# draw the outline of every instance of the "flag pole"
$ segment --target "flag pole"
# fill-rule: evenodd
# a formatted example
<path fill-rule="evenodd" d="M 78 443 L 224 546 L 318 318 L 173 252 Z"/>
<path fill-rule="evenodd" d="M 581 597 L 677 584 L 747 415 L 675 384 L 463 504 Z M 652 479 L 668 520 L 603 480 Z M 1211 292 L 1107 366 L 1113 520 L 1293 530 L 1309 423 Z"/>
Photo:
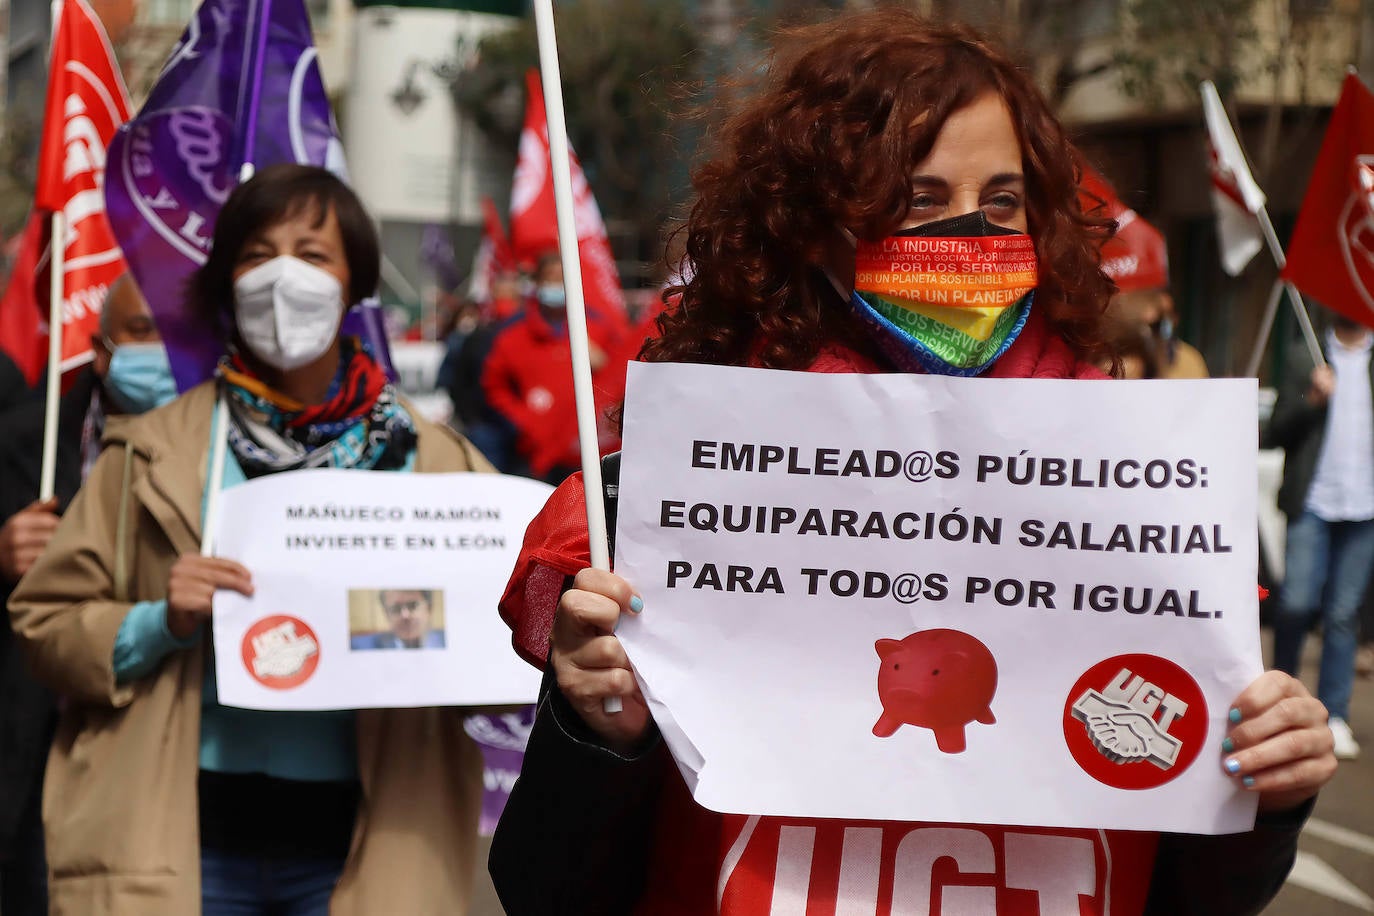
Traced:
<path fill-rule="evenodd" d="M 552 0 L 533 0 L 549 140 L 560 252 L 563 269 L 580 451 L 592 568 L 610 570 L 610 564 L 589 350 L 589 342 L 572 191 L 571 172 Z M 603 703 L 607 713 L 620 712 L 622 705 L 619 697 L 607 697 Z"/>
<path fill-rule="evenodd" d="M 200 555 L 208 557 L 213 555 L 213 540 L 217 526 L 226 459 L 228 430 L 230 420 L 226 396 L 222 393 L 217 395 L 212 433 L 210 464 L 207 480 Z M 240 167 L 239 182 L 243 183 L 251 179 L 255 171 L 252 162 L 246 161 Z"/>
<path fill-rule="evenodd" d="M 50 281 L 49 338 L 44 431 L 40 473 L 39 499 L 46 502 L 55 494 L 56 451 L 57 447 L 63 329 L 63 303 L 65 263 L 65 213 L 56 210 L 51 216 L 50 251 Z"/>
<path fill-rule="evenodd" d="M 1284 291 L 1284 284 L 1276 280 L 1272 285 L 1271 290 L 1262 319 L 1259 333 L 1244 373 L 1245 377 L 1258 377 L 1260 366 L 1277 313 L 1280 299 Z"/>
<path fill-rule="evenodd" d="M 245 113 L 245 125 L 240 176 L 240 184 L 252 177 L 258 115 L 270 16 L 270 0 L 261 0 L 256 4 L 258 13 L 257 34 L 252 46 L 252 74 L 248 88 L 248 104 Z"/>
<path fill-rule="evenodd" d="M 226 397 L 222 393 L 217 397 L 212 427 L 210 465 L 207 483 L 200 554 L 207 557 L 212 555 L 214 538 L 218 522 L 220 499 L 226 461 L 229 415 Z"/>
<path fill-rule="evenodd" d="M 217 395 L 213 422 L 210 459 L 207 482 L 200 552 L 202 556 L 211 556 L 218 522 L 227 452 L 227 442 L 230 419 L 227 402 L 224 393 Z M 257 35 L 252 58 L 253 71 L 248 90 L 248 107 L 245 113 L 246 122 L 238 180 L 241 184 L 251 179 L 256 171 L 253 160 L 258 111 L 269 16 L 268 0 L 263 0 L 258 5 Z"/>
<path fill-rule="evenodd" d="M 1325 366 L 1326 362 L 1303 300 L 1291 282 L 1280 278 L 1281 283 L 1288 292 L 1290 303 L 1315 366 Z M 1262 235 L 1280 274 L 1286 266 L 1286 257 L 1267 210 L 1266 204 L 1262 202 L 1254 213 L 1260 226 Z M 1244 152 L 1237 134 L 1214 86 L 1210 80 L 1206 80 L 1199 86 L 1204 98 L 1210 98 L 1243 159 Z M 1251 360 L 1252 365 L 1258 366 L 1257 356 L 1267 344 L 1272 329 L 1273 317 L 1266 315 Z M 1271 290 L 1271 302 L 1275 295 Z"/>
<path fill-rule="evenodd" d="M 1326 365 L 1326 361 L 1310 318 L 1300 293 L 1291 281 L 1280 278 L 1280 282 L 1288 294 L 1290 304 L 1298 321 L 1307 348 L 1315 366 L 1320 367 Z M 1262 206 L 1257 215 L 1264 238 L 1280 274 L 1286 267 L 1286 255 L 1279 241 L 1266 207 Z M 1272 330 L 1272 318 L 1267 325 L 1262 325 L 1262 334 L 1256 346 L 1261 349 L 1267 344 L 1269 335 Z"/>
<path fill-rule="evenodd" d="M 55 493 L 56 457 L 60 400 L 60 384 L 63 329 L 63 295 L 65 288 L 65 212 L 56 209 L 51 216 L 49 255 L 50 282 L 49 337 L 44 429 L 40 468 L 39 500 L 48 501 Z M 50 68 L 52 59 L 52 52 L 59 34 L 63 0 L 51 0 Z"/>

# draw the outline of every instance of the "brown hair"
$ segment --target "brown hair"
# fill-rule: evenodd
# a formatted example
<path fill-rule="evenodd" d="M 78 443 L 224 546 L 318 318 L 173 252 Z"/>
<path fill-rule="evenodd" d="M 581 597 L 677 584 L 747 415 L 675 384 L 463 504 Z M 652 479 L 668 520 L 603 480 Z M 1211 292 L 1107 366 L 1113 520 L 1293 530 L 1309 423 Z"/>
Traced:
<path fill-rule="evenodd" d="M 848 307 L 831 294 L 817 268 L 842 225 L 864 239 L 877 240 L 900 228 L 910 207 L 912 171 L 929 154 L 947 118 L 989 90 L 1001 96 L 1010 111 L 1022 149 L 1029 232 L 1035 243 L 1041 272 L 1035 305 L 1082 359 L 1105 353 L 1099 319 L 1114 286 L 1100 270 L 1100 245 L 1112 232 L 1111 220 L 1084 213 L 1078 198 L 1077 154 L 1029 76 L 969 27 L 938 25 L 906 11 L 882 8 L 783 33 L 752 97 L 721 125 L 715 154 L 693 174 L 698 195 L 685 228 L 692 278 L 666 293 L 682 300 L 658 318 L 660 336 L 645 343 L 641 359 L 736 364 L 753 361 L 770 368 L 804 368 L 826 342 L 836 341 L 867 351 Z"/>
<path fill-rule="evenodd" d="M 294 164 L 279 164 L 265 167 L 231 193 L 217 217 L 210 255 L 191 278 L 188 295 L 194 313 L 225 340 L 234 334 L 234 269 L 243 246 L 258 232 L 307 211 L 318 228 L 332 210 L 338 223 L 350 279 L 345 308 L 355 304 L 376 292 L 380 270 L 380 248 L 374 224 L 356 194 L 337 176 L 323 168 Z"/>

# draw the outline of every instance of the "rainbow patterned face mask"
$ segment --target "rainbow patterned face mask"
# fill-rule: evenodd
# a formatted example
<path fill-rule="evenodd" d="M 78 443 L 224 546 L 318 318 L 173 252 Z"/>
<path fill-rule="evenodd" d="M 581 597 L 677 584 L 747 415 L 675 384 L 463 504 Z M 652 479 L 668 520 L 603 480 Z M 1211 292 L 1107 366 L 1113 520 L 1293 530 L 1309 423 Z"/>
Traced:
<path fill-rule="evenodd" d="M 857 242 L 853 306 L 897 366 L 939 374 L 969 376 L 980 374 L 1009 347 L 1022 330 L 1029 312 L 1038 275 L 1034 243 L 1026 234 L 990 224 L 982 210 L 900 232 L 877 242 Z"/>

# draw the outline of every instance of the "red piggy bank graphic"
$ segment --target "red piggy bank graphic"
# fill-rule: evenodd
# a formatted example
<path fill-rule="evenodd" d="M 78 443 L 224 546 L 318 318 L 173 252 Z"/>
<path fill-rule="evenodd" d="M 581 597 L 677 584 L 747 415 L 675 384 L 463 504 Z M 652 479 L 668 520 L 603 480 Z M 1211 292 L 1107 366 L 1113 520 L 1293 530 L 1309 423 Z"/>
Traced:
<path fill-rule="evenodd" d="M 971 720 L 990 725 L 996 722 L 990 706 L 997 685 L 997 667 L 993 655 L 983 643 L 966 633 L 949 629 L 932 629 L 911 634 L 901 640 L 879 639 L 875 645 L 880 661 L 877 691 L 884 710 L 872 730 L 877 737 L 890 737 L 903 723 L 933 730 L 939 751 L 958 754 L 966 749 L 965 727 Z"/>

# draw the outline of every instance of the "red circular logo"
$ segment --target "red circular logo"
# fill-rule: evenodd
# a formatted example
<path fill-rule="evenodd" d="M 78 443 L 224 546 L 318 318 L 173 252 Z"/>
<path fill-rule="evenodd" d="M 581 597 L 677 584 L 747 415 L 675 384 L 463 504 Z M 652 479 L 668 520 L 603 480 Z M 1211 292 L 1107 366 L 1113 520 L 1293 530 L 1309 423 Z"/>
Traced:
<path fill-rule="evenodd" d="M 1067 697 L 1063 714 L 1063 729 L 1068 748 L 1080 767 L 1097 781 L 1119 789 L 1151 789 L 1177 778 L 1193 763 L 1205 743 L 1209 722 L 1205 699 L 1196 681 L 1182 668 L 1171 661 L 1154 655 L 1130 654 L 1106 659 L 1092 667 L 1079 678 Z"/>
<path fill-rule="evenodd" d="M 273 615 L 260 620 L 249 627 L 241 642 L 241 655 L 246 670 L 259 683 L 272 689 L 289 689 L 299 686 L 312 676 L 317 667 L 319 659 L 319 643 L 316 635 L 304 621 L 288 615 Z"/>

